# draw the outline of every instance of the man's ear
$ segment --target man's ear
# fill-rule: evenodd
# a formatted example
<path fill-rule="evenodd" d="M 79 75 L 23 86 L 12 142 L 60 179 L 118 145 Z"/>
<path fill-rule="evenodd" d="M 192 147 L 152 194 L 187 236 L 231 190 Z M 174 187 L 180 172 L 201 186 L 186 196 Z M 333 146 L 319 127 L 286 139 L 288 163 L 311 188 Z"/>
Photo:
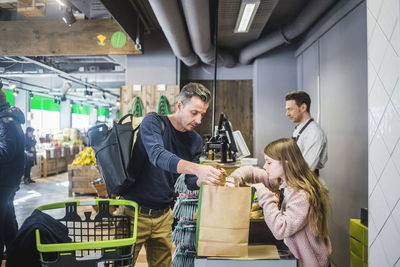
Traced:
<path fill-rule="evenodd" d="M 180 100 L 177 104 L 177 111 L 181 111 L 183 108 L 183 104 Z"/>
<path fill-rule="evenodd" d="M 301 103 L 300 109 L 303 113 L 307 111 L 307 106 L 304 102 L 302 105 Z"/>

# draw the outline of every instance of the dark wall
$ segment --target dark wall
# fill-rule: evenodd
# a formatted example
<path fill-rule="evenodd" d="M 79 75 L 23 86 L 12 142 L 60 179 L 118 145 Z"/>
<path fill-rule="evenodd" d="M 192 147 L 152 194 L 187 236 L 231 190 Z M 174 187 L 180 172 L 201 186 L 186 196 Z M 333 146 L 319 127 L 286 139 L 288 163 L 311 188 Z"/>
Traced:
<path fill-rule="evenodd" d="M 285 97 L 286 93 L 297 88 L 296 81 L 297 73 L 296 66 L 295 51 L 294 47 L 284 47 L 276 49 L 257 59 L 254 63 L 253 76 L 254 74 L 253 97 L 254 145 L 254 157 L 258 157 L 258 165 L 263 167 L 264 161 L 263 149 L 268 143 L 277 139 L 291 136 L 294 126 L 291 122 L 285 115 Z"/>
<path fill-rule="evenodd" d="M 215 114 L 215 124 L 218 124 L 219 117 L 221 112 L 225 114 L 232 125 L 233 131 L 238 130 L 240 131 L 251 153 L 252 153 L 253 133 L 253 112 L 252 103 L 253 99 L 252 94 L 252 80 L 230 81 L 222 80 L 224 81 L 217 81 L 216 92 L 217 92 Z M 201 125 L 195 130 L 203 137 L 204 134 L 211 134 L 212 116 L 212 99 L 210 105 Z M 212 80 L 194 80 L 191 82 L 198 82 L 204 85 L 212 92 L 213 82 Z M 181 81 L 182 87 L 190 81 Z"/>

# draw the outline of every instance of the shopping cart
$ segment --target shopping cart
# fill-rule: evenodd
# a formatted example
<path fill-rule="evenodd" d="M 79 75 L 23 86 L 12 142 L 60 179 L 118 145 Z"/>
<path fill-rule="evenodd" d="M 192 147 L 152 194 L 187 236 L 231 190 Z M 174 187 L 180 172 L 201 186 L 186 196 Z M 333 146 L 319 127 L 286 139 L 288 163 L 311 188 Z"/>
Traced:
<path fill-rule="evenodd" d="M 67 227 L 72 243 L 45 244 L 41 244 L 40 233 L 36 228 L 36 241 L 42 266 L 56 267 L 66 266 L 70 267 L 75 266 L 93 267 L 108 266 L 132 266 L 134 247 L 136 242 L 137 232 L 138 204 L 132 201 L 126 200 L 104 199 L 92 199 L 88 200 L 77 200 L 44 205 L 37 208 L 38 210 L 52 212 L 56 211 L 56 209 L 65 209 L 65 216 L 61 219 L 56 219 Z M 135 210 L 133 233 L 131 229 L 131 219 L 127 216 L 109 214 L 110 206 L 126 206 Z M 96 215 L 92 215 L 92 211 L 83 211 L 84 218 L 80 218 L 82 214 L 81 209 L 85 209 L 85 206 L 92 206 L 98 204 L 98 211 Z"/>

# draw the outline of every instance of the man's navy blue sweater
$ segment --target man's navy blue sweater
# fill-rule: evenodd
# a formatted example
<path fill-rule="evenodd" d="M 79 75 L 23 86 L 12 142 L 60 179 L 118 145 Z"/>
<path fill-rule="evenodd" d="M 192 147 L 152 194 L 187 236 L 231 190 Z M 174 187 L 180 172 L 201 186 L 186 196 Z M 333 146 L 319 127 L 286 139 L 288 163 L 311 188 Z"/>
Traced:
<path fill-rule="evenodd" d="M 136 177 L 136 183 L 121 197 L 137 202 L 139 205 L 154 209 L 162 209 L 167 207 L 172 203 L 174 194 L 174 185 L 180 174 L 177 173 L 177 164 L 182 159 L 193 162 L 198 163 L 202 150 L 202 141 L 200 135 L 194 131 L 180 132 L 174 128 L 167 116 L 153 114 L 149 114 L 143 120 L 140 126 L 133 152 L 133 170 Z M 198 190 L 196 183 L 197 177 L 193 175 L 187 175 L 185 180 L 189 190 Z M 161 119 L 165 127 L 163 133 Z"/>

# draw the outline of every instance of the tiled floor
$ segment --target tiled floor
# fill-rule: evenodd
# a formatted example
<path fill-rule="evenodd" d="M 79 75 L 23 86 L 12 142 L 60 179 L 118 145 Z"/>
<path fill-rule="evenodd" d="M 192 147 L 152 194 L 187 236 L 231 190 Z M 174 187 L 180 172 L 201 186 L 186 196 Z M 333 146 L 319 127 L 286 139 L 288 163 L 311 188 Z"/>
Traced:
<path fill-rule="evenodd" d="M 20 227 L 25 219 L 30 216 L 34 209 L 42 205 L 70 200 L 78 198 L 83 199 L 92 198 L 96 196 L 85 194 L 72 197 L 68 197 L 68 177 L 66 172 L 58 175 L 45 178 L 35 179 L 36 183 L 27 185 L 21 183 L 20 189 L 16 194 L 14 202 L 18 224 Z M 136 263 L 135 267 L 147 267 L 146 255 L 143 248 Z M 61 213 L 57 214 L 51 214 L 56 218 L 62 217 Z M 3 262 L 2 266 L 5 266 Z"/>

